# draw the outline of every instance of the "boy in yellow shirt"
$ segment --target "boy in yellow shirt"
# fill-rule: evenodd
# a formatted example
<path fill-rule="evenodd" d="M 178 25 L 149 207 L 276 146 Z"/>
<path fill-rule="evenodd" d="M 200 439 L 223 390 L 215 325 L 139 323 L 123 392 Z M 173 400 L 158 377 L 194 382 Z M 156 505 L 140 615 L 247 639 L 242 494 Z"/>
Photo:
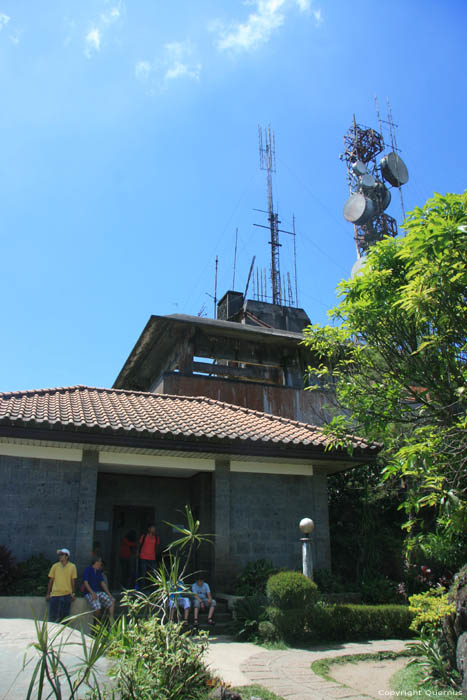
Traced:
<path fill-rule="evenodd" d="M 49 579 L 46 600 L 49 601 L 49 621 L 54 622 L 59 622 L 70 615 L 71 602 L 75 599 L 75 587 L 77 576 L 76 566 L 69 561 L 70 551 L 64 547 L 56 551 L 59 558 L 58 562 L 52 565 L 48 575 Z"/>

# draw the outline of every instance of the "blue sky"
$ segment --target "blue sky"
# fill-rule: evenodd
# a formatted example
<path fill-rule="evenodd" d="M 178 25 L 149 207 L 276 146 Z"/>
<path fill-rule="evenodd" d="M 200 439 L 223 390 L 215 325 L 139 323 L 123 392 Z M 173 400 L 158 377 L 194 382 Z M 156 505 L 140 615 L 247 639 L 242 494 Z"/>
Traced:
<path fill-rule="evenodd" d="M 80 384 L 111 386 L 150 314 L 212 312 L 215 257 L 219 256 L 219 295 L 232 286 L 235 230 L 238 226 L 236 287 L 243 292 L 253 254 L 262 268 L 269 264 L 268 232 L 252 225 L 268 223 L 258 209 L 266 208 L 266 177 L 259 168 L 257 126 L 270 124 L 275 131 L 277 168 L 274 178 L 274 196 L 283 228 L 289 228 L 296 217 L 299 301 L 314 322 L 326 322 L 326 311 L 336 302 L 335 285 L 349 274 L 356 257 L 352 226 L 344 221 L 341 211 L 347 195 L 346 172 L 339 155 L 354 112 L 359 123 L 378 128 L 373 95 L 377 93 L 383 117 L 389 96 L 402 155 L 409 168 L 410 180 L 403 190 L 406 211 L 425 202 L 433 193 L 465 191 L 467 102 L 465 89 L 467 5 L 463 0 L 355 1 L 333 0 L 107 0 L 0 0 L 0 75 L 2 95 L 0 181 L 3 301 L 0 391 Z M 283 240 L 280 268 L 294 272 L 290 240 Z M 388 212 L 401 221 L 399 198 L 395 196 Z"/>

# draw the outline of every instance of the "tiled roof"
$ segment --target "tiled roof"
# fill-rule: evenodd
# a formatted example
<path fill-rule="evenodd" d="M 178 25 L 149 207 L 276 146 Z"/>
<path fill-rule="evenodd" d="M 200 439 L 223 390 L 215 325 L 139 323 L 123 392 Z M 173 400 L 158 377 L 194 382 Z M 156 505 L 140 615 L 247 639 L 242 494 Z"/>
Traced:
<path fill-rule="evenodd" d="M 194 397 L 169 395 L 80 386 L 69 387 L 5 393 L 0 393 L 0 426 L 17 426 L 90 432 L 123 434 L 135 437 L 143 435 L 161 439 L 189 439 L 202 442 L 239 441 L 267 445 L 314 447 L 325 449 L 328 442 L 318 427 L 199 396 Z M 366 453 L 376 452 L 376 446 L 358 438 L 353 438 L 353 447 Z"/>

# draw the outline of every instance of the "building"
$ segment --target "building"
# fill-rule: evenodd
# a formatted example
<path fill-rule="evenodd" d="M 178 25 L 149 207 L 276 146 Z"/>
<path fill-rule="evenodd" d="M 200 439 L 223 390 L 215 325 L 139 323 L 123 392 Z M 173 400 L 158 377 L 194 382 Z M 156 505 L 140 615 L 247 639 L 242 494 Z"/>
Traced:
<path fill-rule="evenodd" d="M 298 521 L 308 515 L 316 521 L 313 552 L 315 567 L 330 568 L 330 554 L 326 483 L 326 475 L 375 460 L 377 447 L 355 438 L 352 456 L 342 450 L 326 450 L 327 442 L 319 428 L 304 423 L 201 396 L 182 396 L 118 389 L 101 389 L 78 386 L 0 394 L 0 507 L 2 514 L 2 544 L 8 546 L 19 561 L 41 552 L 52 558 L 57 547 L 68 546 L 80 568 L 88 563 L 93 544 L 98 539 L 114 581 L 118 579 L 119 540 L 129 529 L 141 530 L 147 522 L 156 521 L 164 547 L 175 537 L 170 524 L 183 523 L 182 510 L 189 503 L 206 533 L 212 533 L 214 544 L 198 551 L 195 566 L 208 571 L 218 590 L 226 587 L 244 563 L 266 556 L 276 565 L 296 568 L 300 562 Z"/>

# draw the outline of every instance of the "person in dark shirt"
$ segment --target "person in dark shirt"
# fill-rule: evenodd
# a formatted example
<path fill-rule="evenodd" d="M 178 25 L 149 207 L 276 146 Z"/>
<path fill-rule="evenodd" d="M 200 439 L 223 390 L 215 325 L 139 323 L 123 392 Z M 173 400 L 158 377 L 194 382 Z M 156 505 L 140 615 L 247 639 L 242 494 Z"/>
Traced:
<path fill-rule="evenodd" d="M 124 588 L 130 588 L 134 587 L 134 582 L 135 560 L 137 544 L 137 538 L 136 533 L 132 530 L 122 538 L 120 546 L 120 560 L 121 582 Z"/>
<path fill-rule="evenodd" d="M 92 565 L 86 568 L 82 576 L 85 593 L 85 597 L 94 612 L 96 617 L 101 617 L 104 608 L 108 608 L 109 617 L 112 621 L 114 615 L 115 601 L 108 588 L 103 576 L 102 571 L 103 562 L 101 557 L 94 557 Z"/>

